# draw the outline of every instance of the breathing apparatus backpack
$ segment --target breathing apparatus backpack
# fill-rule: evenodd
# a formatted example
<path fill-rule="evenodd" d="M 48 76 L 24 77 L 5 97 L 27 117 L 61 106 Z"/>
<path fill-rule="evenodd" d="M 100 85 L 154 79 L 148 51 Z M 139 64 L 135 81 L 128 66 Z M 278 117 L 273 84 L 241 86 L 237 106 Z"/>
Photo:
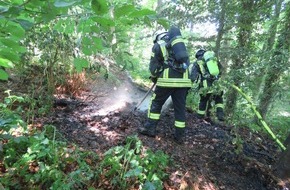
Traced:
<path fill-rule="evenodd" d="M 219 74 L 220 74 L 220 69 L 219 69 L 217 57 L 216 57 L 214 52 L 212 51 L 206 51 L 203 56 L 203 59 L 198 61 L 198 63 L 200 67 L 202 73 L 205 78 L 208 78 L 217 79 Z"/>
<path fill-rule="evenodd" d="M 189 56 L 183 39 L 181 33 L 180 29 L 174 26 L 172 26 L 169 30 L 168 32 L 169 40 L 167 43 L 166 47 L 169 55 L 168 62 L 169 65 L 172 64 L 173 68 L 178 69 L 184 70 L 188 68 L 189 64 Z"/>
<path fill-rule="evenodd" d="M 218 62 L 217 57 L 216 57 L 214 52 L 212 51 L 207 51 L 205 52 L 203 57 L 207 67 L 209 74 L 215 77 L 217 77 L 219 75 L 220 71 L 218 66 Z"/>

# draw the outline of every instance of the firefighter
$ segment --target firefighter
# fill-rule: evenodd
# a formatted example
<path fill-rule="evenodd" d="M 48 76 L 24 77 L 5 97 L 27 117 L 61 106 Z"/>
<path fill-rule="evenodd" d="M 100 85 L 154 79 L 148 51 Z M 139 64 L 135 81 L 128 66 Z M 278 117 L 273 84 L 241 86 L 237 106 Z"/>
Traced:
<path fill-rule="evenodd" d="M 223 92 L 222 90 L 218 90 L 214 92 L 213 92 L 211 87 L 215 84 L 215 81 L 219 80 L 221 73 L 222 67 L 221 63 L 217 60 L 217 64 L 220 71 L 218 75 L 214 77 L 208 73 L 208 69 L 202 67 L 205 66 L 204 61 L 205 63 L 204 57 L 203 57 L 206 51 L 207 50 L 201 49 L 196 52 L 195 58 L 196 56 L 196 60 L 193 64 L 193 66 L 191 70 L 191 77 L 190 75 L 192 82 L 200 83 L 199 84 L 199 93 L 200 97 L 199 106 L 197 113 L 198 118 L 203 119 L 210 120 L 209 115 L 210 117 L 211 101 L 214 101 L 216 110 L 216 115 L 219 121 L 224 121 L 224 114 L 223 107 L 224 109 L 223 100 Z"/>
<path fill-rule="evenodd" d="M 147 120 L 144 125 L 139 128 L 139 133 L 152 137 L 156 137 L 156 129 L 160 116 L 162 107 L 168 98 L 171 97 L 173 105 L 174 110 L 175 122 L 174 124 L 175 128 L 174 136 L 173 137 L 176 142 L 180 144 L 183 143 L 183 136 L 184 138 L 186 124 L 185 123 L 186 118 L 185 114 L 186 110 L 186 98 L 188 91 L 191 87 L 192 82 L 189 77 L 189 73 L 188 69 L 181 68 L 180 66 L 173 66 L 178 64 L 174 62 L 174 60 L 170 58 L 171 56 L 166 47 L 166 45 L 170 39 L 167 31 L 158 31 L 154 36 L 152 52 L 150 61 L 149 68 L 151 74 L 150 78 L 152 82 L 156 83 L 156 87 L 152 96 L 151 99 L 148 110 Z M 190 59 L 187 59 L 188 64 Z"/>

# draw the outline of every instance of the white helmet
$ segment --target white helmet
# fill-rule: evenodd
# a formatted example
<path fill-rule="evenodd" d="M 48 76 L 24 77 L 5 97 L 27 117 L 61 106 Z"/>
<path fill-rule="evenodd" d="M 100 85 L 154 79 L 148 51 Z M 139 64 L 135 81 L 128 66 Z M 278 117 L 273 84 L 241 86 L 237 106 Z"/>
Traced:
<path fill-rule="evenodd" d="M 164 30 L 159 30 L 155 32 L 153 37 L 153 41 L 154 43 L 158 41 L 168 34 L 168 32 Z"/>

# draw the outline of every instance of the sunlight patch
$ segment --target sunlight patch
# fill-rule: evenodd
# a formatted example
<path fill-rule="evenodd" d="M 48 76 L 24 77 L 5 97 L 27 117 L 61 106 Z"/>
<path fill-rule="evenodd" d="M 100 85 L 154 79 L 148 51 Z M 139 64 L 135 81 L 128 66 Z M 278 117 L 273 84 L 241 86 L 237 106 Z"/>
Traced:
<path fill-rule="evenodd" d="M 281 111 L 280 114 L 281 115 L 285 117 L 290 117 L 290 113 L 285 111 Z"/>

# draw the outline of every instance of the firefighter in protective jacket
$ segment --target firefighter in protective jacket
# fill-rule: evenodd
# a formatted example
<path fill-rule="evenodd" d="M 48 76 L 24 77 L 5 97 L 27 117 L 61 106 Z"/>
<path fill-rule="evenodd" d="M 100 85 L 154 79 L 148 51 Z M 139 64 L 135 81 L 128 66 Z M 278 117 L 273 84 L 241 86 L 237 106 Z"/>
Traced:
<path fill-rule="evenodd" d="M 209 111 L 211 107 L 211 101 L 215 101 L 216 115 L 219 121 L 224 121 L 224 114 L 223 107 L 224 109 L 223 100 L 223 92 L 224 91 L 220 90 L 213 92 L 210 87 L 211 87 L 215 84 L 214 82 L 218 80 L 220 78 L 221 72 L 215 77 L 211 76 L 207 71 L 208 70 L 207 68 L 203 68 L 204 62 L 204 57 L 203 57 L 206 51 L 207 50 L 201 49 L 197 51 L 195 56 L 197 60 L 193 63 L 193 66 L 191 70 L 191 78 L 192 82 L 196 82 L 199 83 L 199 93 L 200 97 L 199 106 L 197 113 L 198 117 L 202 119 L 203 118 L 208 119 L 205 117 L 209 117 L 210 113 Z M 222 70 L 222 66 L 219 61 L 217 61 L 218 67 L 220 71 Z"/>
<path fill-rule="evenodd" d="M 151 80 L 156 83 L 156 87 L 150 102 L 148 110 L 147 120 L 145 124 L 139 129 L 139 133 L 149 136 L 154 137 L 156 136 L 156 128 L 159 120 L 162 107 L 168 98 L 171 96 L 173 104 L 175 120 L 174 126 L 175 126 L 174 140 L 179 143 L 182 143 L 184 134 L 186 115 L 185 117 L 186 107 L 186 98 L 188 91 L 191 87 L 192 83 L 189 77 L 189 73 L 188 69 L 184 69 L 177 65 L 177 63 L 173 63 L 168 61 L 170 56 L 167 51 L 166 46 L 169 40 L 168 32 L 164 31 L 156 33 L 154 40 L 154 45 L 152 49 L 152 53 L 150 61 L 149 69 L 151 74 Z M 188 64 L 190 59 L 187 59 Z"/>

